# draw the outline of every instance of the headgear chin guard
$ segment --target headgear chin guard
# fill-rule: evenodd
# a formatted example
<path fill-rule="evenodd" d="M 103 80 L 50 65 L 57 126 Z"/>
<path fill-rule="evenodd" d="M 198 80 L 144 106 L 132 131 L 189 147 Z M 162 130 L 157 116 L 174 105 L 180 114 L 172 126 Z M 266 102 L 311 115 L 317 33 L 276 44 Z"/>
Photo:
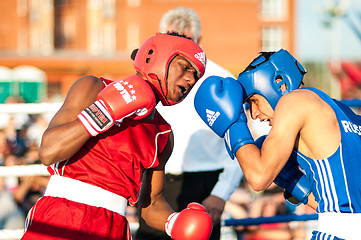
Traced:
<path fill-rule="evenodd" d="M 134 66 L 136 70 L 144 75 L 155 91 L 162 104 L 166 106 L 176 104 L 180 102 L 174 102 L 166 98 L 168 92 L 167 85 L 168 69 L 171 61 L 178 55 L 180 55 L 186 59 L 197 71 L 197 77 L 196 81 L 203 76 L 206 64 L 206 56 L 202 49 L 195 43 L 191 40 L 183 37 L 166 34 L 157 33 L 156 35 L 149 38 L 140 46 L 134 58 Z"/>
<path fill-rule="evenodd" d="M 278 51 L 279 52 L 262 54 L 253 60 L 246 69 L 246 70 L 239 74 L 237 81 L 238 80 L 244 88 L 245 94 L 244 102 L 254 94 L 260 94 L 268 101 L 274 110 L 279 100 L 283 95 L 296 89 L 300 86 L 304 75 L 307 71 L 305 69 L 288 51 L 282 49 Z M 282 84 L 285 84 L 285 90 L 281 91 Z"/>

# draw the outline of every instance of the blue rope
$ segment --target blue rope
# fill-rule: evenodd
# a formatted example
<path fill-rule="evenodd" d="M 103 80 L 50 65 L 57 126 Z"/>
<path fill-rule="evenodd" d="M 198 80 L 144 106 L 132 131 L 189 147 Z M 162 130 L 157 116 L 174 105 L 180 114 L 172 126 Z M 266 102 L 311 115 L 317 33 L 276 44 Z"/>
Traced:
<path fill-rule="evenodd" d="M 304 214 L 302 215 L 290 214 L 288 215 L 278 215 L 270 217 L 245 218 L 243 219 L 233 219 L 235 218 L 227 219 L 222 221 L 222 226 L 245 226 L 256 225 L 272 223 L 288 222 L 293 221 L 302 221 L 317 220 L 318 218 L 318 214 Z"/>
<path fill-rule="evenodd" d="M 361 107 L 361 100 L 359 99 L 345 99 L 341 100 L 337 100 L 340 102 L 348 106 L 349 107 Z"/>

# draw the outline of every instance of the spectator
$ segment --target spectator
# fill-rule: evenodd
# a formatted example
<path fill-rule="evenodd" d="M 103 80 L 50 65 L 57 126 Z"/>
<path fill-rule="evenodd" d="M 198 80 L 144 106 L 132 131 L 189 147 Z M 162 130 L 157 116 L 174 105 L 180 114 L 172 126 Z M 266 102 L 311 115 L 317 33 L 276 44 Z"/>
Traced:
<path fill-rule="evenodd" d="M 287 207 L 283 195 L 283 189 L 274 184 L 272 184 L 270 188 L 261 193 L 256 200 L 251 203 L 249 211 L 249 217 L 255 218 L 258 217 L 272 217 L 272 216 L 289 214 L 291 213 L 290 208 Z M 256 240 L 260 239 L 267 240 L 292 240 L 292 232 L 289 226 L 289 223 L 272 223 L 270 224 L 259 224 L 261 225 L 247 227 L 245 240 Z"/>
<path fill-rule="evenodd" d="M 6 133 L 4 129 L 0 129 L 0 166 L 4 165 L 5 159 L 5 158 L 10 152 L 10 148 L 8 144 L 7 139 Z"/>
<path fill-rule="evenodd" d="M 11 118 L 13 119 L 13 123 L 14 127 L 16 130 L 21 129 L 25 126 L 30 119 L 28 115 L 29 114 L 23 113 L 8 114 L 6 113 L 0 113 L 0 128 L 6 128 L 6 127 L 9 123 Z M 5 100 L 5 104 L 11 104 L 24 103 L 24 101 L 21 97 L 11 96 Z"/>
<path fill-rule="evenodd" d="M 48 176 L 22 176 L 24 177 L 20 177 L 20 180 L 18 186 L 14 192 L 14 198 L 19 206 L 20 206 L 25 214 L 24 218 L 25 217 L 31 208 L 36 202 L 39 198 L 43 196 L 50 177 Z M 40 160 L 39 160 L 33 163 L 37 164 L 41 164 Z"/>
<path fill-rule="evenodd" d="M 7 190 L 5 186 L 5 181 L 4 177 L 0 177 L 0 229 L 20 229 L 24 228 L 24 224 L 25 218 L 22 213 L 21 209 L 18 207 L 13 197 L 12 193 Z"/>
<path fill-rule="evenodd" d="M 45 115 L 40 114 L 35 116 L 34 115 L 34 119 L 32 123 L 28 128 L 26 133 L 26 137 L 29 141 L 34 142 L 35 142 L 37 146 L 40 146 L 41 138 L 42 135 L 46 128 L 47 128 L 48 122 L 47 117 L 46 119 Z"/>
<path fill-rule="evenodd" d="M 285 201 L 283 195 L 283 189 L 274 184 L 271 185 L 267 190 L 260 192 L 255 192 L 250 186 L 247 181 L 243 178 L 240 186 L 231 196 L 225 207 L 225 211 L 231 218 L 240 219 L 248 218 L 271 217 L 278 215 L 292 214 L 296 208 Z M 291 223 L 274 223 L 270 224 L 262 224 L 250 226 L 235 226 L 235 228 L 238 233 L 238 239 L 247 240 L 254 240 L 258 239 L 267 240 L 279 240 L 304 239 L 305 230 L 304 225 Z"/>
<path fill-rule="evenodd" d="M 5 183 L 5 187 L 9 192 L 14 193 L 18 185 L 18 177 L 14 176 L 9 176 L 4 179 Z M 5 159 L 4 164 L 4 166 L 10 167 L 13 166 L 21 164 L 22 158 L 15 156 L 17 155 L 12 154 L 8 154 Z"/>

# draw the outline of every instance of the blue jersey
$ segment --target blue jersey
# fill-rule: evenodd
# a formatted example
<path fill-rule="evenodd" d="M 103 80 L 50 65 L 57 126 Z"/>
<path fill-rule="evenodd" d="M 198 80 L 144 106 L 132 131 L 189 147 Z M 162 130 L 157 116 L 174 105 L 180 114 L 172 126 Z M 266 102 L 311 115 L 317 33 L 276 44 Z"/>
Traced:
<path fill-rule="evenodd" d="M 302 168 L 305 172 L 313 193 L 318 203 L 318 207 L 317 212 L 361 213 L 361 177 L 360 173 L 361 167 L 361 116 L 357 115 L 349 108 L 343 104 L 331 98 L 323 92 L 314 88 L 304 88 L 314 92 L 322 98 L 334 111 L 336 115 L 340 129 L 341 135 L 341 142 L 336 152 L 327 158 L 320 160 L 316 160 L 308 157 L 297 151 L 297 160 Z"/>

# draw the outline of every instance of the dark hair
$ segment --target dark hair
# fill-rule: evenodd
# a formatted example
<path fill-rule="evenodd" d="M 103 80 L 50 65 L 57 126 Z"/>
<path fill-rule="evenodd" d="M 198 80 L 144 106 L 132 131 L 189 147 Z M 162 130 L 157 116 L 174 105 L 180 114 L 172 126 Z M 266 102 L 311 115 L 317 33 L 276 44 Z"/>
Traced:
<path fill-rule="evenodd" d="M 172 32 L 169 31 L 165 34 L 169 35 L 181 37 L 188 39 L 193 41 L 193 39 L 189 37 L 184 34 L 181 34 L 177 32 L 171 31 Z"/>
<path fill-rule="evenodd" d="M 269 60 L 270 56 L 274 54 L 275 52 L 276 51 L 271 51 L 269 52 L 259 52 L 260 55 L 255 58 L 246 68 L 243 72 L 254 69 L 261 64 Z M 255 62 L 261 57 L 265 58 L 264 59 L 263 61 L 257 62 L 255 65 Z"/>

